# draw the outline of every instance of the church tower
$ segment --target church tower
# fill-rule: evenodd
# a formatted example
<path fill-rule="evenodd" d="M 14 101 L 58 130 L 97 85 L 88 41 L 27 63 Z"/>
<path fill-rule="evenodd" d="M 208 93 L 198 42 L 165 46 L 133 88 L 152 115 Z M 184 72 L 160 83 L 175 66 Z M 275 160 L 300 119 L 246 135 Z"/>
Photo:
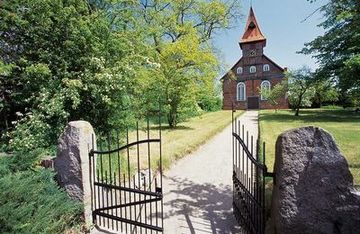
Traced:
<path fill-rule="evenodd" d="M 253 8 L 251 6 L 245 27 L 244 33 L 240 39 L 239 45 L 242 52 L 242 56 L 238 62 L 233 66 L 229 72 L 222 77 L 223 85 L 223 109 L 231 109 L 233 105 L 236 109 L 260 109 L 283 108 L 288 108 L 288 102 L 285 96 L 280 99 L 277 106 L 272 106 L 260 92 L 263 89 L 269 89 L 278 83 L 280 83 L 284 77 L 284 73 L 285 69 L 282 68 L 270 59 L 264 54 L 264 48 L 266 45 L 267 40 L 261 31 L 255 16 Z"/>
<path fill-rule="evenodd" d="M 244 34 L 243 35 L 240 40 L 239 45 L 243 52 L 243 57 L 252 57 L 258 55 L 262 55 L 263 53 L 263 49 L 266 45 L 266 39 L 262 33 L 258 24 L 256 20 L 254 12 L 251 6 L 249 15 L 247 21 Z"/>

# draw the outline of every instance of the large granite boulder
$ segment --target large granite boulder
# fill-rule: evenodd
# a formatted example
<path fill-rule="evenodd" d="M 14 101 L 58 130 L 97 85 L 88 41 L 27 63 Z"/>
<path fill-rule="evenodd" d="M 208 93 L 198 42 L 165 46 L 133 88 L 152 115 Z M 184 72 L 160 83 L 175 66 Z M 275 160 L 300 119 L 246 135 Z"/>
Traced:
<path fill-rule="evenodd" d="M 353 183 L 353 179 L 348 167 L 347 161 L 341 154 L 332 136 L 327 132 L 320 128 L 311 126 L 287 131 L 279 136 L 276 143 L 276 153 L 274 170 L 276 174 L 273 191 L 270 228 L 272 233 L 288 233 L 292 234 L 317 233 L 360 233 L 360 195 L 354 190 Z"/>
<path fill-rule="evenodd" d="M 54 161 L 54 168 L 57 173 L 57 180 L 60 186 L 64 188 L 68 195 L 73 199 L 80 201 L 84 203 L 84 214 L 86 222 L 91 222 L 91 191 L 90 180 L 89 151 L 92 147 L 93 144 L 96 145 L 94 131 L 90 123 L 83 121 L 74 121 L 68 123 L 63 134 L 59 137 L 58 144 L 58 149 L 57 156 Z"/>

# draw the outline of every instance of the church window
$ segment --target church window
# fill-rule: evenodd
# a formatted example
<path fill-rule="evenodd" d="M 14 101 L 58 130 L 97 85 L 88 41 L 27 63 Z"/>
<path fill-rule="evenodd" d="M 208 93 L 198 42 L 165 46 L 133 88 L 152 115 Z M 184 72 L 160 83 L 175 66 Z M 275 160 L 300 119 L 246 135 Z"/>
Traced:
<path fill-rule="evenodd" d="M 250 73 L 256 73 L 256 66 L 251 66 L 250 69 Z"/>
<path fill-rule="evenodd" d="M 242 67 L 238 67 L 237 70 L 237 74 L 242 74 L 243 72 L 243 68 Z"/>
<path fill-rule="evenodd" d="M 263 66 L 263 70 L 264 72 L 269 71 L 270 71 L 270 67 L 269 64 L 264 64 Z"/>
<path fill-rule="evenodd" d="M 265 90 L 270 91 L 271 85 L 269 81 L 265 80 L 266 81 L 262 81 L 261 86 L 261 94 L 262 92 L 261 96 L 261 100 L 267 100 L 267 98 L 262 94 L 265 92 L 267 91 Z"/>
<path fill-rule="evenodd" d="M 244 101 L 246 98 L 246 87 L 244 83 L 242 82 L 241 82 L 237 84 L 237 100 L 240 101 Z"/>

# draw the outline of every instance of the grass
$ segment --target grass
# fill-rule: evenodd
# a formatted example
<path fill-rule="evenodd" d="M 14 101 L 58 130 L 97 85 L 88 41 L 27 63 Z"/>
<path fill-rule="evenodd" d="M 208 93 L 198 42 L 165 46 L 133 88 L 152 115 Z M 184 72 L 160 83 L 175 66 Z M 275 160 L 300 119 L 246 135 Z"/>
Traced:
<path fill-rule="evenodd" d="M 287 130 L 300 127 L 312 125 L 320 127 L 326 130 L 332 134 L 341 152 L 347 160 L 356 185 L 360 185 L 360 115 L 350 110 L 346 110 L 333 108 L 331 109 L 324 108 L 320 109 L 306 109 L 300 111 L 300 116 L 296 117 L 292 111 L 286 110 L 280 110 L 276 112 L 273 110 L 264 110 L 260 111 L 259 120 L 260 118 L 260 132 L 262 141 L 266 141 L 266 164 L 270 171 L 272 170 L 274 162 L 275 144 L 278 135 Z"/>

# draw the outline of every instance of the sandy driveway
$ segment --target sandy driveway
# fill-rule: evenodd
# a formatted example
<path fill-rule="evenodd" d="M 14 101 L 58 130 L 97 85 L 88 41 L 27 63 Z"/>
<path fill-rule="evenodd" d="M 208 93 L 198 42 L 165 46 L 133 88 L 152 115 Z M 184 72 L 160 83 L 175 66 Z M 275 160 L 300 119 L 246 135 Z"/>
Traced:
<path fill-rule="evenodd" d="M 196 151 L 180 160 L 169 170 L 165 172 L 163 188 L 164 188 L 164 218 L 165 234 L 198 233 L 241 233 L 241 230 L 233 216 L 232 209 L 232 159 L 231 136 L 231 124 L 201 147 Z M 257 111 L 248 111 L 240 117 L 241 124 L 244 124 L 246 129 L 257 138 L 257 119 L 258 115 Z"/>

